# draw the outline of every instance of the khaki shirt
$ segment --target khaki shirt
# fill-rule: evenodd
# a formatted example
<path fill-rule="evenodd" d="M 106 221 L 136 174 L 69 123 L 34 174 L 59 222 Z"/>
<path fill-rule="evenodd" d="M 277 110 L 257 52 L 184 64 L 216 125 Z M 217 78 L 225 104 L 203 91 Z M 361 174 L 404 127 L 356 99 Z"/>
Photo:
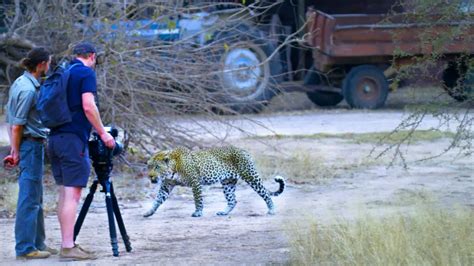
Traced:
<path fill-rule="evenodd" d="M 39 89 L 40 85 L 38 81 L 31 73 L 25 71 L 23 75 L 16 79 L 9 91 L 9 96 L 6 108 L 6 122 L 13 126 L 14 125 L 24 125 L 23 136 L 39 137 L 46 138 L 49 130 L 42 125 L 39 115 L 36 109 L 36 103 L 39 93 Z"/>

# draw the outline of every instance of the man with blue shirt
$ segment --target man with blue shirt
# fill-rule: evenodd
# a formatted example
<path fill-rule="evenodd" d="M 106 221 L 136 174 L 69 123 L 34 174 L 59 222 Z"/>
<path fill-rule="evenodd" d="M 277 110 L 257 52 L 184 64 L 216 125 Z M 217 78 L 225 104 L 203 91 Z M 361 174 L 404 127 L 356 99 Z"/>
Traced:
<path fill-rule="evenodd" d="M 12 167 L 19 164 L 20 172 L 18 180 L 19 188 L 15 226 L 16 254 L 18 259 L 42 259 L 59 252 L 45 245 L 45 234 L 43 208 L 43 176 L 44 146 L 48 132 L 47 128 L 43 126 L 35 107 L 40 88 L 40 80 L 48 70 L 51 60 L 50 52 L 41 46 L 31 50 L 20 63 L 26 70 L 23 75 L 16 79 L 9 91 L 9 96 L 6 111 L 6 119 L 9 126 L 9 132 L 11 147 L 10 155 L 5 158 L 6 166 Z"/>
<path fill-rule="evenodd" d="M 104 129 L 96 103 L 97 86 L 94 68 L 96 63 L 96 49 L 91 43 L 83 42 L 76 45 L 73 49 L 74 59 L 70 62 L 71 68 L 67 89 L 68 103 L 72 116 L 72 121 L 51 130 L 48 148 L 51 160 L 53 174 L 59 188 L 58 209 L 58 217 L 61 230 L 62 241 L 60 257 L 79 260 L 96 259 L 95 255 L 74 243 L 74 226 L 76 218 L 76 213 L 82 190 L 87 185 L 91 168 L 88 150 L 88 142 L 92 127 L 96 130 L 102 140 L 108 148 L 113 148 L 115 144 L 114 138 Z"/>

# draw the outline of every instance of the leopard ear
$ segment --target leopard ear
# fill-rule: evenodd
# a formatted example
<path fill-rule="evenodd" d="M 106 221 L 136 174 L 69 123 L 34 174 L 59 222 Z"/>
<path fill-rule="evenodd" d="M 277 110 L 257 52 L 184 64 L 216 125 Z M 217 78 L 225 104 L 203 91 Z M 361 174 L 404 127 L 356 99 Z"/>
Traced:
<path fill-rule="evenodd" d="M 170 161 L 171 153 L 172 152 L 168 150 L 166 151 L 165 152 L 163 158 L 163 162 L 167 164 L 168 165 Z"/>
<path fill-rule="evenodd" d="M 147 160 L 147 166 L 151 166 L 153 162 L 153 158 L 154 160 L 153 156 L 151 157 Z"/>

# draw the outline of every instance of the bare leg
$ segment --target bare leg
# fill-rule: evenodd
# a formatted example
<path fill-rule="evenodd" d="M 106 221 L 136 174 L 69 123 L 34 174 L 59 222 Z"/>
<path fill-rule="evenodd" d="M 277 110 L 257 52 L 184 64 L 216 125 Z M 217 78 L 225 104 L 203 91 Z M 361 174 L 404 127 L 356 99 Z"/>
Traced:
<path fill-rule="evenodd" d="M 58 217 L 60 224 L 62 240 L 62 248 L 70 248 L 74 247 L 74 239 L 73 241 L 74 233 L 74 227 L 76 216 L 77 209 L 81 195 L 82 187 L 69 187 L 61 186 L 60 191 L 58 207 Z"/>
<path fill-rule="evenodd" d="M 64 200 L 64 186 L 59 186 L 58 193 L 58 199 L 57 210 L 58 220 L 60 225 L 62 224 L 62 220 L 60 214 L 60 210 L 64 209 L 63 208 Z"/>

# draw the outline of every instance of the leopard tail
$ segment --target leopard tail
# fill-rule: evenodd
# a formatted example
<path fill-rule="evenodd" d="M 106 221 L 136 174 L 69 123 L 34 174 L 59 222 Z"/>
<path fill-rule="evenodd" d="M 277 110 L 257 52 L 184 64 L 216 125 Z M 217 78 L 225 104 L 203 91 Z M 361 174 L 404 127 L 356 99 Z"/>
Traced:
<path fill-rule="evenodd" d="M 279 183 L 279 188 L 278 190 L 274 192 L 270 192 L 270 196 L 277 196 L 281 194 L 284 190 L 286 185 L 283 177 L 279 176 L 277 176 L 273 179 L 278 183 Z"/>

